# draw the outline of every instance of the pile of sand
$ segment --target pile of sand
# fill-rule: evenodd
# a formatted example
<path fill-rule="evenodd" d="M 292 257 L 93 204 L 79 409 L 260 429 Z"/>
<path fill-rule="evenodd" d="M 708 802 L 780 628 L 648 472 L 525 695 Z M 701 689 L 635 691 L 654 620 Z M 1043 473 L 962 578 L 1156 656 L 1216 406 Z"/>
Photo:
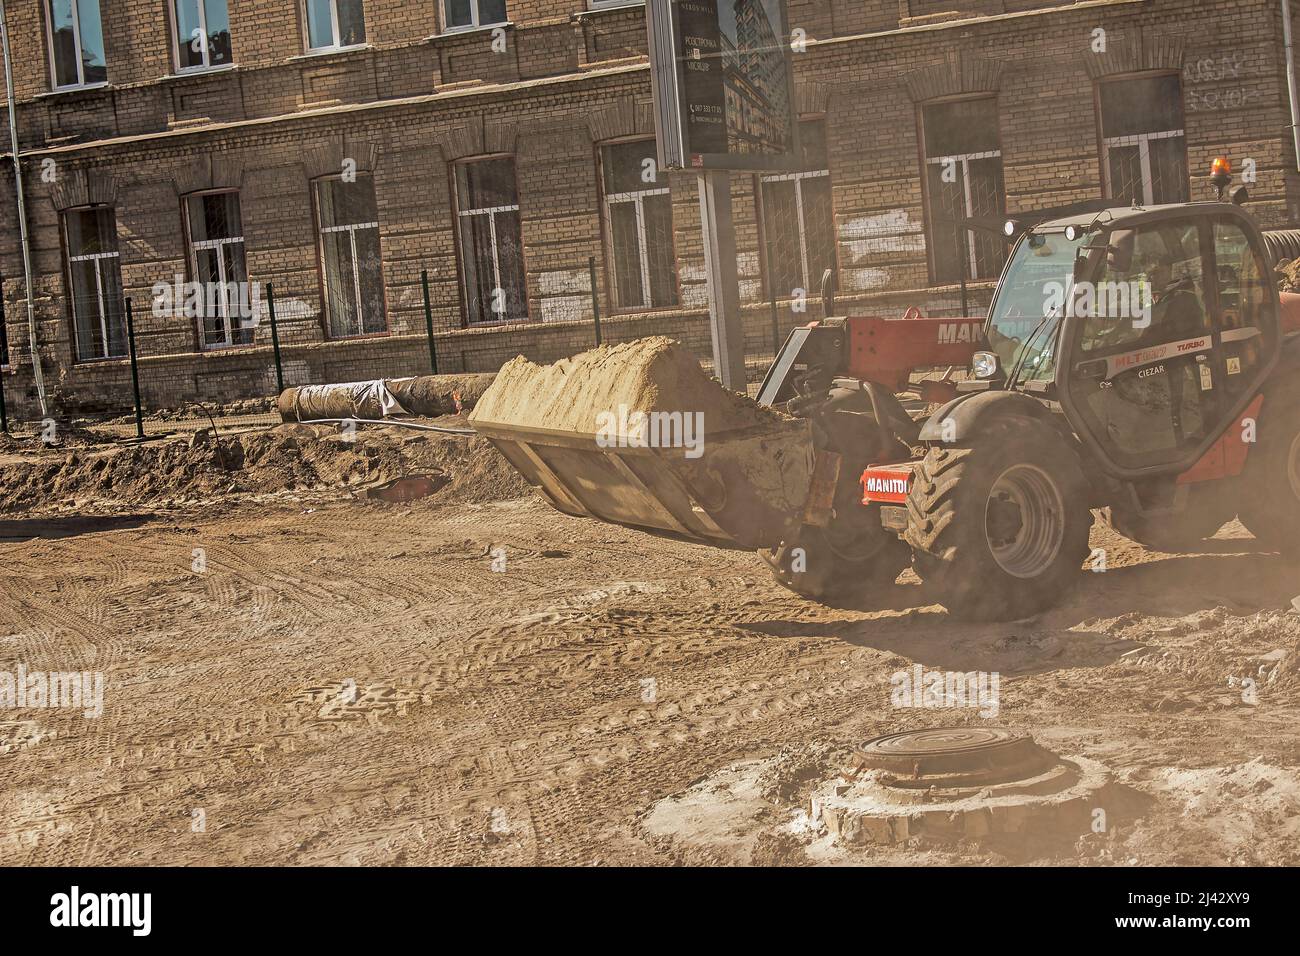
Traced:
<path fill-rule="evenodd" d="M 664 513 L 681 504 L 675 489 L 682 489 L 740 547 L 765 548 L 789 539 L 800 524 L 810 492 L 814 457 L 809 423 L 782 414 L 729 391 L 706 375 L 695 356 L 678 343 L 662 336 L 597 349 L 543 367 L 519 357 L 503 367 L 468 419 L 482 433 L 506 440 L 522 438 L 546 446 L 555 432 L 589 441 L 591 453 L 614 448 L 653 448 L 658 461 L 652 478 L 630 479 L 592 454 L 579 458 L 570 453 L 554 456 L 555 469 L 575 487 L 587 490 L 576 493 L 590 515 L 614 522 L 671 531 L 679 530 L 676 520 L 634 502 L 666 492 Z"/>
<path fill-rule="evenodd" d="M 724 388 L 703 371 L 697 358 L 682 345 L 662 335 L 612 346 L 606 345 L 548 366 L 539 366 L 520 356 L 503 367 L 470 416 L 471 423 L 501 423 L 518 427 L 555 429 L 589 435 L 599 433 L 602 415 L 619 415 L 621 407 L 633 412 L 702 412 L 705 430 L 711 434 L 782 421 L 782 416 Z"/>
<path fill-rule="evenodd" d="M 93 451 L 63 450 L 30 451 L 0 470 L 0 512 L 73 506 L 88 511 L 100 505 L 165 506 L 186 504 L 231 495 L 254 495 L 299 491 L 342 491 L 418 474 L 443 476 L 447 481 L 434 496 L 438 501 L 475 502 L 512 499 L 528 493 L 529 486 L 484 439 L 449 436 L 393 428 L 357 429 L 355 441 L 344 441 L 337 426 L 284 425 L 269 431 L 204 441 L 173 440 Z"/>

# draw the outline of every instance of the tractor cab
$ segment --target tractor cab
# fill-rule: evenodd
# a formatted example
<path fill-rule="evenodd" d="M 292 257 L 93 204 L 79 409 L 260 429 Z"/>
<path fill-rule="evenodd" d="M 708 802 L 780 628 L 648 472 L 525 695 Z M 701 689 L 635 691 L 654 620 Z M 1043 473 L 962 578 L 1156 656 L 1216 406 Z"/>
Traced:
<path fill-rule="evenodd" d="M 1279 299 L 1263 237 L 1253 219 L 1234 203 L 1210 202 L 1139 208 L 1116 208 L 1044 222 L 1024 232 L 1013 250 L 993 302 L 985 329 L 989 350 L 976 356 L 975 373 L 993 389 L 1018 390 L 1060 406 L 1077 436 L 1104 471 L 1121 480 L 1183 472 L 1199 461 L 1259 392 L 1275 361 L 1279 331 Z"/>

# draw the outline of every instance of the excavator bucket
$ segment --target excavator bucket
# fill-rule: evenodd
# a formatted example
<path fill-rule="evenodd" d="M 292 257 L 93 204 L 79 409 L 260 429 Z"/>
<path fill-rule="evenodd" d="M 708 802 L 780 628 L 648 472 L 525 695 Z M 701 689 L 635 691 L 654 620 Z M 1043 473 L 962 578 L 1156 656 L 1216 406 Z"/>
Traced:
<path fill-rule="evenodd" d="M 660 337 L 595 350 L 545 367 L 518 358 L 505 366 L 471 413 L 470 423 L 560 511 L 724 547 L 755 549 L 774 547 L 793 537 L 804 517 L 813 485 L 814 457 L 808 422 L 788 417 L 728 391 L 706 376 L 695 357 L 672 340 Z"/>

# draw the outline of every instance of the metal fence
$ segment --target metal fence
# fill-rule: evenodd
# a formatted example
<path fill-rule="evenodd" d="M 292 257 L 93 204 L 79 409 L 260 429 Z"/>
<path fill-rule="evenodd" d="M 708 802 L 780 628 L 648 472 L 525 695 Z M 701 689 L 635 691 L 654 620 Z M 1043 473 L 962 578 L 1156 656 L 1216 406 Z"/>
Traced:
<path fill-rule="evenodd" d="M 543 323 L 513 323 L 451 335 L 436 326 L 428 270 L 420 273 L 418 304 L 406 303 L 408 313 L 423 312 L 423 329 L 344 342 L 285 342 L 286 307 L 277 302 L 274 284 L 265 285 L 255 327 L 265 321 L 269 328 L 259 333 L 226 330 L 228 348 L 177 351 L 183 333 L 163 323 L 149 321 L 150 304 L 129 296 L 121 298 L 121 317 L 106 315 L 102 295 L 93 303 L 80 303 L 80 316 L 93 307 L 101 311 L 92 315 L 100 329 L 120 320 L 120 331 L 102 335 L 106 362 L 86 362 L 77 368 L 80 380 L 95 380 L 108 400 L 68 403 L 78 411 L 42 421 L 15 414 L 13 395 L 6 400 L 4 376 L 0 376 L 0 423 L 9 434 L 54 438 L 74 432 L 107 440 L 143 440 L 169 435 L 186 435 L 207 428 L 225 431 L 272 425 L 280 420 L 273 401 L 287 386 L 399 378 L 444 372 L 493 371 L 520 354 L 537 361 L 549 361 L 602 344 L 615 344 L 661 333 L 688 342 L 709 371 L 713 370 L 708 316 L 700 311 L 666 311 L 659 315 L 608 313 L 602 309 L 601 283 L 595 256 L 588 260 L 591 318 L 566 323 L 562 334 L 550 339 Z M 747 303 L 746 369 L 752 395 L 789 329 L 821 316 L 820 298 L 788 299 L 776 282 L 767 282 L 763 302 Z M 302 361 L 303 349 L 337 349 L 337 370 L 332 375 L 327 363 Z M 512 332 L 540 330 L 543 347 L 523 346 Z M 209 375 L 200 394 L 195 375 L 207 362 Z M 63 396 L 55 391 L 49 397 L 57 408 Z M 0 355 L 8 356 L 7 344 L 0 340 Z M 124 377 L 121 358 L 125 358 L 130 374 Z M 0 310 L 0 335 L 4 334 L 3 314 Z"/>

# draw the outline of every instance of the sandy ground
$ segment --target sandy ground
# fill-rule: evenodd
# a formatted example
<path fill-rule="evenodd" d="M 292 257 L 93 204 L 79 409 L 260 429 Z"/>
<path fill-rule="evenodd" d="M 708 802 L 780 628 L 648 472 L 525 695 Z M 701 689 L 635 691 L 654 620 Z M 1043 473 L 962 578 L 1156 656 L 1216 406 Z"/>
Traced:
<path fill-rule="evenodd" d="M 1086 575 L 1066 605 L 1036 620 L 1008 625 L 959 625 L 927 600 L 910 573 L 873 608 L 827 608 L 780 590 L 754 555 L 708 549 L 557 514 L 535 497 L 479 503 L 431 499 L 393 506 L 313 489 L 103 515 L 28 513 L 0 515 L 0 670 L 101 670 L 108 681 L 102 718 L 49 709 L 0 710 L 0 864 L 662 864 L 686 862 L 974 863 L 1004 859 L 997 850 L 974 844 L 853 849 L 833 848 L 801 815 L 810 786 L 836 774 L 853 743 L 894 730 L 983 721 L 973 711 L 893 709 L 889 676 L 916 663 L 943 670 L 1000 672 L 999 725 L 1031 731 L 1044 746 L 1104 763 L 1131 799 L 1106 832 L 1029 855 L 1030 863 L 1300 863 L 1300 613 L 1300 569 L 1251 550 L 1252 541 L 1234 524 L 1197 556 L 1154 555 L 1096 528 L 1093 545 L 1107 549 L 1108 571 Z M 732 787 L 750 761 L 768 761 L 760 784 Z M 1239 682 L 1257 681 L 1252 704 Z"/>

